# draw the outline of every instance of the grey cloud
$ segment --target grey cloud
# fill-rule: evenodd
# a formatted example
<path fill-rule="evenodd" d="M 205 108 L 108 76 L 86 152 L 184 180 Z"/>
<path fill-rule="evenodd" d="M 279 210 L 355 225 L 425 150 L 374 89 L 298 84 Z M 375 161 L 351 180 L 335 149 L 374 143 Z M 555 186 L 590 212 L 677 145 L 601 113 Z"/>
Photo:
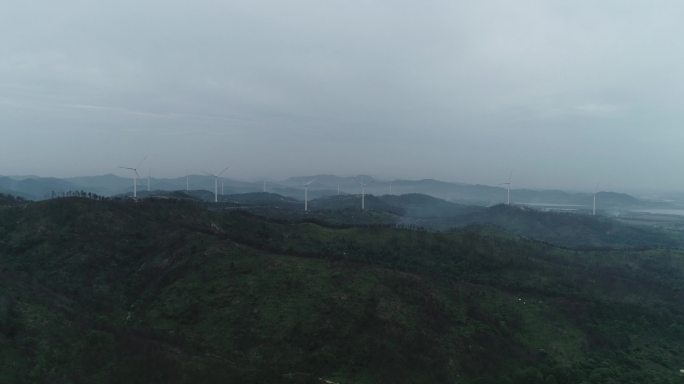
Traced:
<path fill-rule="evenodd" d="M 155 156 L 158 175 L 174 175 L 185 169 L 206 169 L 229 160 L 238 162 L 233 175 L 246 178 L 273 177 L 311 173 L 368 173 L 383 177 L 430 177 L 494 184 L 514 168 L 520 184 L 536 187 L 590 188 L 597 180 L 610 178 L 615 187 L 683 188 L 684 182 L 672 181 L 682 159 L 678 145 L 684 138 L 680 113 L 684 78 L 684 43 L 679 19 L 684 5 L 676 1 L 658 1 L 432 0 L 420 2 L 380 0 L 343 1 L 339 0 L 165 1 L 46 1 L 6 2 L 0 8 L 0 174 L 39 173 L 62 175 L 111 172 L 122 161 L 149 153 Z"/>

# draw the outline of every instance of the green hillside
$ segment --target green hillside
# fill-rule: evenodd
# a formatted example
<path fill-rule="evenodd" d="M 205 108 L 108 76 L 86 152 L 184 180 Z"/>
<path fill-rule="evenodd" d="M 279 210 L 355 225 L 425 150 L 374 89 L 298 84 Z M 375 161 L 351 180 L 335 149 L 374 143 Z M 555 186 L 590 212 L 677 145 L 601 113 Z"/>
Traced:
<path fill-rule="evenodd" d="M 226 196 L 223 200 L 225 205 L 210 207 L 215 210 L 232 210 L 239 209 L 262 217 L 289 222 L 309 222 L 324 223 L 328 225 L 347 226 L 372 226 L 377 225 L 392 226 L 399 222 L 401 209 L 387 204 L 380 199 L 373 196 L 366 196 L 366 210 L 362 211 L 360 206 L 362 197 L 353 195 L 345 195 L 324 197 L 310 200 L 308 206 L 309 210 L 304 212 L 304 202 L 296 200 L 276 194 L 268 193 L 252 193 Z"/>
<path fill-rule="evenodd" d="M 22 198 L 11 195 L 0 193 L 0 206 L 12 206 L 24 204 L 27 202 Z"/>
<path fill-rule="evenodd" d="M 296 223 L 269 220 L 243 211 L 227 210 L 210 211 L 198 203 L 165 199 L 137 202 L 60 199 L 0 209 L 0 383 L 323 383 L 659 383 L 679 383 L 684 351 L 684 253 L 670 250 L 582 252 L 565 250 L 492 232 L 467 230 L 447 234 L 382 227 L 335 228 L 308 222 Z"/>
<path fill-rule="evenodd" d="M 256 193 L 226 196 L 224 200 L 230 209 L 239 208 L 264 217 L 294 222 L 308 221 L 338 225 L 369 225 L 402 226 L 444 231 L 473 226 L 491 228 L 514 235 L 571 248 L 644 248 L 663 247 L 674 248 L 684 246 L 684 238 L 681 231 L 625 222 L 612 217 L 560 212 L 546 212 L 522 206 L 499 205 L 488 208 L 461 205 L 421 194 L 366 196 L 366 210 L 361 212 L 360 205 L 361 196 L 355 195 L 343 195 L 314 199 L 309 202 L 309 212 L 303 212 L 303 203 L 275 194 Z"/>
<path fill-rule="evenodd" d="M 380 198 L 388 205 L 401 208 L 401 212 L 402 216 L 414 218 L 438 218 L 458 216 L 483 211 L 482 207 L 462 205 L 453 203 L 427 195 L 412 193 L 414 194 L 394 195 L 385 195 Z"/>
<path fill-rule="evenodd" d="M 501 205 L 489 208 L 489 209 L 452 219 L 437 225 L 452 228 L 473 225 L 482 225 L 495 227 L 516 235 L 539 240 L 562 246 L 583 248 L 602 247 L 679 247 L 684 246 L 684 233 L 677 231 L 669 231 L 642 225 L 630 225 L 608 217 L 558 212 L 544 212 L 529 208 Z"/>

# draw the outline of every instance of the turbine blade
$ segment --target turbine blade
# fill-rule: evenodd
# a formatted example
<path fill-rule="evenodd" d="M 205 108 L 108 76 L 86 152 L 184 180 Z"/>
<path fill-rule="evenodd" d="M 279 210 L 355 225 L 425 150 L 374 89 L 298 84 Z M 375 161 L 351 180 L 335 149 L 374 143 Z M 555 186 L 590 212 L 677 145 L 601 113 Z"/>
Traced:
<path fill-rule="evenodd" d="M 220 176 L 224 173 L 229 169 L 230 169 L 232 165 L 229 165 L 229 166 L 223 169 L 218 175 L 219 176 Z"/>
<path fill-rule="evenodd" d="M 139 163 L 137 167 L 136 168 L 136 169 L 139 168 L 148 157 L 147 154 Z"/>

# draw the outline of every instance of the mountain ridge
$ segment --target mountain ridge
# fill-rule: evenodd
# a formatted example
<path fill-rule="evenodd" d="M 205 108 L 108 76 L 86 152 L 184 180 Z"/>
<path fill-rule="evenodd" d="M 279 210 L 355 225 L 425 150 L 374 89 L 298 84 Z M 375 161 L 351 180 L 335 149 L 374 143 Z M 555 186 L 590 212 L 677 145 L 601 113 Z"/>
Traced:
<path fill-rule="evenodd" d="M 339 186 L 341 194 L 360 194 L 359 179 L 367 180 L 366 193 L 376 195 L 394 194 L 398 195 L 415 193 L 424 194 L 461 204 L 469 205 L 492 206 L 506 201 L 506 190 L 498 186 L 475 185 L 456 182 L 448 182 L 431 179 L 415 180 L 379 180 L 366 175 L 343 177 L 332 175 L 315 175 L 294 177 L 279 181 L 272 181 L 266 184 L 268 191 L 297 199 L 303 200 L 303 182 L 314 180 L 309 187 L 310 197 L 314 198 L 337 195 Z M 132 179 L 111 174 L 107 175 L 64 178 L 28 178 L 19 180 L 8 177 L 0 177 L 0 191 L 34 200 L 49 198 L 53 192 L 58 193 L 81 190 L 105 196 L 123 195 L 132 191 Z M 512 189 L 512 196 L 515 204 L 550 205 L 574 205 L 580 208 L 589 209 L 594 201 L 592 193 L 570 192 L 555 190 Z M 670 208 L 678 206 L 672 203 L 643 200 L 624 193 L 602 191 L 597 194 L 599 205 L 605 209 Z M 262 192 L 263 182 L 252 182 L 223 178 L 221 182 L 228 194 L 255 192 Z M 186 177 L 177 178 L 151 178 L 152 189 L 168 191 L 186 190 Z M 204 175 L 190 175 L 190 190 L 204 189 L 213 193 L 214 182 L 212 177 Z M 138 191 L 146 190 L 146 181 L 144 177 L 139 180 Z"/>

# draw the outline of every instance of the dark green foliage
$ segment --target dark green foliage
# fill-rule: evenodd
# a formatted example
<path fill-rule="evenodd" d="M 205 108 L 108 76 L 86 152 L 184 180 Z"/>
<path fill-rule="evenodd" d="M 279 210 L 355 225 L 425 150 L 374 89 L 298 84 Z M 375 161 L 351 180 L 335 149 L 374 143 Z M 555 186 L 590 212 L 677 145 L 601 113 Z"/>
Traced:
<path fill-rule="evenodd" d="M 6 194 L 0 193 L 0 206 L 14 206 L 26 203 L 26 200 L 20 197 L 15 196 Z"/>
<path fill-rule="evenodd" d="M 361 210 L 361 195 L 344 195 L 319 198 L 309 202 L 310 211 L 304 212 L 303 203 L 267 192 L 227 196 L 223 204 L 211 207 L 216 210 L 242 210 L 265 217 L 286 222 L 308 222 L 331 226 L 379 226 L 409 228 L 418 228 L 436 231 L 448 231 L 456 228 L 475 227 L 485 230 L 490 229 L 565 247 L 588 249 L 595 248 L 627 248 L 684 247 L 684 239 L 681 231 L 659 229 L 649 225 L 634 225 L 608 217 L 574 213 L 545 212 L 525 207 L 499 205 L 488 208 L 461 205 L 421 194 L 366 196 L 366 210 Z"/>
<path fill-rule="evenodd" d="M 332 227 L 309 222 L 274 222 L 239 210 L 211 211 L 196 203 L 168 199 L 137 202 L 67 198 L 0 209 L 0 383 L 320 383 L 319 377 L 338 383 L 672 383 L 682 381 L 678 373 L 684 351 L 684 255 L 674 249 L 575 251 L 473 229 L 448 234 L 382 227 Z"/>
<path fill-rule="evenodd" d="M 561 246 L 586 249 L 591 248 L 640 248 L 663 247 L 679 247 L 684 245 L 681 232 L 665 231 L 646 226 L 629 225 L 611 218 L 572 213 L 552 212 L 544 212 L 530 208 L 501 205 L 482 211 L 472 213 L 458 217 L 453 217 L 440 220 L 431 220 L 423 225 L 430 227 L 444 229 L 476 225 L 496 228 L 515 235 L 546 242 Z"/>

